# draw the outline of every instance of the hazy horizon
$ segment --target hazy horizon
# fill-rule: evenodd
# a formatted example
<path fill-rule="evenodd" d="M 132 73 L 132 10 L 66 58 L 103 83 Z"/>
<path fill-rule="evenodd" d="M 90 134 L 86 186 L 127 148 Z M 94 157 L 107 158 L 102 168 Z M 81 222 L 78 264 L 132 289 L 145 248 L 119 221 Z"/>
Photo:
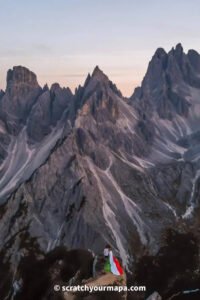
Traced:
<path fill-rule="evenodd" d="M 5 89 L 6 71 L 16 65 L 21 65 L 27 67 L 36 74 L 40 85 L 50 84 L 57 82 L 62 86 L 69 86 L 73 91 L 79 84 L 83 84 L 88 73 L 91 73 L 97 64 L 117 86 L 125 96 L 130 96 L 136 86 L 140 85 L 150 60 L 157 48 L 162 47 L 167 51 L 181 42 L 185 51 L 192 48 L 199 52 L 200 44 L 198 32 L 200 2 L 193 0 L 188 2 L 179 0 L 175 3 L 171 0 L 166 3 L 162 3 L 157 0 L 148 1 L 110 0 L 103 0 L 99 3 L 89 0 L 49 0 L 43 0 L 41 4 L 38 0 L 28 4 L 25 0 L 18 0 L 16 4 L 9 0 L 5 2 L 0 0 L 1 5 L 0 18 L 3 25 L 0 29 L 1 38 L 0 61 L 0 88 Z"/>

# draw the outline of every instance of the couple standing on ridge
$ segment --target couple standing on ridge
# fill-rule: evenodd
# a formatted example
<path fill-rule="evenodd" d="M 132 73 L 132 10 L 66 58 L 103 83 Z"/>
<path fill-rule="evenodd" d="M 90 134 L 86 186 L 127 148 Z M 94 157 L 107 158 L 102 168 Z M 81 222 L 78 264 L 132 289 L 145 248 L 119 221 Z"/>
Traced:
<path fill-rule="evenodd" d="M 118 260 L 113 254 L 112 249 L 110 245 L 106 245 L 104 249 L 104 257 L 106 261 L 104 267 L 105 272 L 110 272 L 114 274 L 119 276 L 123 274 L 123 270 Z"/>

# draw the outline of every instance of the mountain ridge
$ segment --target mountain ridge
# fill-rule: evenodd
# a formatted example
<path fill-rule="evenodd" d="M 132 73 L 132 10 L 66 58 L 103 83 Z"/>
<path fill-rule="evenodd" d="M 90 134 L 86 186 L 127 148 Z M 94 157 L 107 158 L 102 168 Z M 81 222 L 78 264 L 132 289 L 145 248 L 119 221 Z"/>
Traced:
<path fill-rule="evenodd" d="M 176 55 L 179 51 L 179 54 L 183 53 L 183 47 L 181 43 L 178 43 L 174 48 L 173 46 L 169 52 L 166 52 L 164 48 L 161 47 L 157 48 L 157 49 L 152 57 L 153 58 L 162 54 L 163 55 L 176 53 Z M 195 68 L 195 64 L 194 62 L 196 58 L 196 60 L 197 66 L 199 63 L 199 53 L 193 49 L 189 49 L 187 53 L 187 54 L 190 58 L 191 61 L 193 61 L 193 65 Z M 99 67 L 100 66 L 96 65 L 93 70 L 91 74 L 87 74 L 91 77 L 95 74 L 96 70 L 97 72 L 99 71 L 103 74 L 108 78 L 109 77 L 105 74 L 103 72 Z M 23 68 L 27 70 L 34 75 L 36 74 L 25 67 L 24 67 L 20 65 L 19 66 L 15 66 L 12 68 Z M 55 84 L 60 84 L 55 82 L 56 83 L 52 83 L 51 86 Z M 129 97 L 124 97 L 127 98 L 131 98 L 131 96 Z M 135 87 L 136 90 L 139 87 Z M 85 81 L 86 82 L 87 80 L 87 76 Z M 77 87 L 75 90 L 76 90 L 79 88 Z M 12 69 L 8 70 L 11 71 L 12 71 Z M 75 92 L 76 94 L 76 91 Z"/>
<path fill-rule="evenodd" d="M 84 85 L 79 87 L 73 95 L 69 88 L 62 88 L 56 83 L 51 86 L 40 87 L 34 74 L 21 66 L 8 73 L 8 89 L 0 95 L 0 199 L 1 204 L 0 239 L 0 249 L 5 253 L 4 258 L 10 265 L 10 273 L 19 266 L 22 257 L 33 253 L 45 253 L 62 244 L 70 248 L 89 248 L 98 253 L 106 243 L 111 244 L 116 254 L 120 256 L 126 269 L 130 270 L 139 256 L 146 250 L 155 255 L 160 246 L 162 233 L 166 228 L 175 227 L 182 232 L 198 221 L 198 215 L 200 188 L 200 159 L 199 155 L 200 145 L 200 100 L 199 54 L 190 50 L 186 55 L 179 43 L 176 48 L 167 53 L 159 48 L 155 53 L 150 63 L 142 84 L 129 99 L 124 98 L 119 90 L 97 66 L 87 78 Z"/>

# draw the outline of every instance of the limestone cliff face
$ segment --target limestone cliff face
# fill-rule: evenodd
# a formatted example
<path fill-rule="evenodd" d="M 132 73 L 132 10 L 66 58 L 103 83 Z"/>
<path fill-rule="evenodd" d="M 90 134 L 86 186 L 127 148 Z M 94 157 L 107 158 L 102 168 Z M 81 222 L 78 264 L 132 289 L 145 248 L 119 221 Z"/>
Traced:
<path fill-rule="evenodd" d="M 179 44 L 167 54 L 163 49 L 158 49 L 153 57 L 141 87 L 137 89 L 131 99 L 125 99 L 117 88 L 98 67 L 87 78 L 83 87 L 77 89 L 74 96 L 68 88 L 62 88 L 57 84 L 42 88 L 38 85 L 36 77 L 32 72 L 22 67 L 16 67 L 8 72 L 6 92 L 0 92 L 0 211 L 1 215 L 0 226 L 0 246 L 4 260 L 13 276 L 22 258 L 31 253 L 46 253 L 60 245 L 65 245 L 71 248 L 77 247 L 90 248 L 96 252 L 101 251 L 105 243 L 110 243 L 123 261 L 124 266 L 128 269 L 133 265 L 135 257 L 139 256 L 147 248 L 151 253 L 155 253 L 159 247 L 161 234 L 164 229 L 170 227 L 178 227 L 183 231 L 198 219 L 200 167 L 199 154 L 200 141 L 199 136 L 200 86 L 199 54 L 191 49 L 186 55 Z"/>
<path fill-rule="evenodd" d="M 37 98 L 41 92 L 41 89 L 37 83 L 37 79 L 35 74 L 24 67 L 19 66 L 12 69 L 8 71 L 7 76 L 7 85 L 5 95 L 4 95 L 0 104 L 0 116 L 3 120 L 10 134 L 17 135 L 22 128 L 25 124 L 29 113 L 31 109 Z"/>

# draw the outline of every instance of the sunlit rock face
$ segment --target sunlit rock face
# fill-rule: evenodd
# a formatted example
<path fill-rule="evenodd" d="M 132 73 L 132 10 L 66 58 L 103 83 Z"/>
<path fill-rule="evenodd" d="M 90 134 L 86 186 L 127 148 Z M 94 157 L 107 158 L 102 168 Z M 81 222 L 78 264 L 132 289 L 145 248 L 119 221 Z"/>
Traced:
<path fill-rule="evenodd" d="M 199 54 L 191 49 L 186 55 L 179 44 L 168 53 L 160 48 L 155 52 L 141 86 L 137 88 L 130 99 L 125 99 L 117 88 L 98 66 L 87 78 L 84 85 L 79 87 L 73 95 L 68 88 L 62 88 L 57 84 L 42 88 L 38 85 L 36 77 L 32 72 L 22 67 L 16 67 L 8 72 L 6 92 L 0 92 L 0 201 L 1 205 L 0 236 L 0 245 L 5 263 L 9 264 L 11 274 L 16 269 L 22 258 L 32 252 L 38 253 L 46 253 L 58 246 L 89 248 L 96 252 L 101 252 L 106 242 L 111 244 L 116 254 L 120 256 L 127 271 L 134 264 L 134 260 L 147 248 L 152 254 L 158 250 L 162 231 L 166 228 L 175 226 L 184 231 L 198 220 L 200 168 L 199 154 L 200 142 L 200 61 Z"/>

